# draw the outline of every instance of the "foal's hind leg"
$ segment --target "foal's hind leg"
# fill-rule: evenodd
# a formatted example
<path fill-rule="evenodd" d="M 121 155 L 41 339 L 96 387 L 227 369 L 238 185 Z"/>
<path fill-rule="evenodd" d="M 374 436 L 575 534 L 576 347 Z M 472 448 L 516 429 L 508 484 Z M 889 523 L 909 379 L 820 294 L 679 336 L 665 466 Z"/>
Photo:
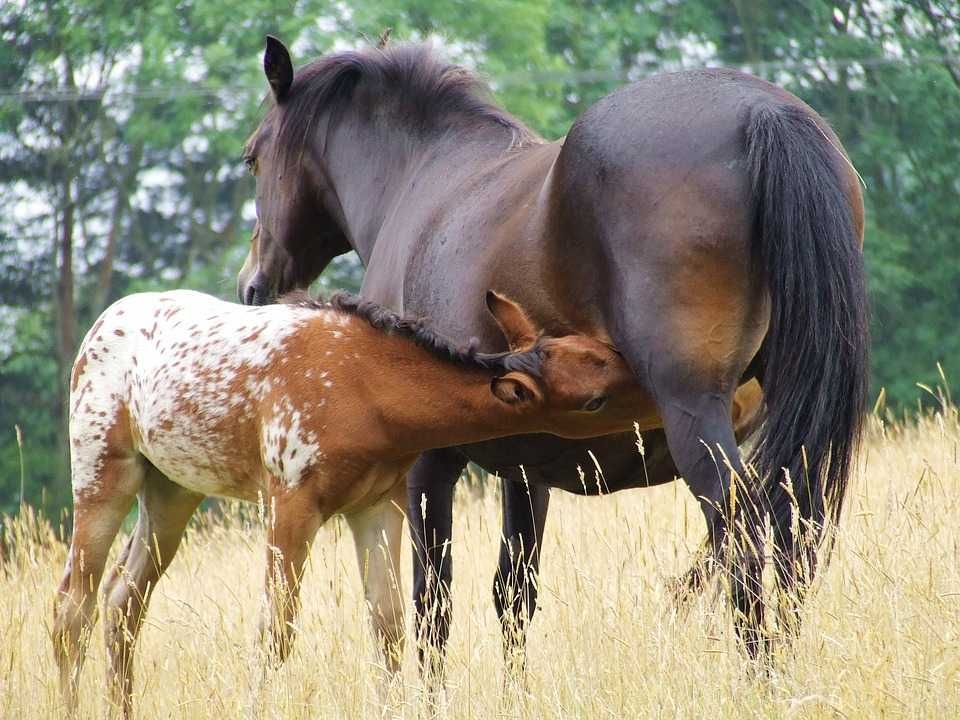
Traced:
<path fill-rule="evenodd" d="M 406 499 L 406 486 L 401 483 L 395 496 L 365 510 L 346 516 L 353 533 L 360 572 L 364 585 L 366 600 L 370 607 L 373 628 L 388 672 L 393 675 L 400 671 L 404 642 L 404 613 L 400 585 L 399 561 L 404 513 L 402 509 Z"/>
<path fill-rule="evenodd" d="M 105 609 L 105 642 L 109 658 L 112 701 L 115 706 L 121 708 L 125 718 L 132 712 L 132 663 L 135 642 L 151 596 L 157 582 L 170 563 L 179 545 L 186 525 L 203 496 L 185 489 L 173 483 L 150 465 L 138 497 L 139 511 L 137 526 L 104 587 Z"/>
<path fill-rule="evenodd" d="M 77 686 L 87 642 L 96 617 L 97 591 L 111 544 L 131 506 L 142 482 L 143 468 L 138 456 L 107 456 L 98 461 L 96 476 L 91 478 L 74 477 L 74 527 L 66 568 L 55 599 L 52 638 L 59 671 L 61 689 L 69 712 L 77 709 Z"/>

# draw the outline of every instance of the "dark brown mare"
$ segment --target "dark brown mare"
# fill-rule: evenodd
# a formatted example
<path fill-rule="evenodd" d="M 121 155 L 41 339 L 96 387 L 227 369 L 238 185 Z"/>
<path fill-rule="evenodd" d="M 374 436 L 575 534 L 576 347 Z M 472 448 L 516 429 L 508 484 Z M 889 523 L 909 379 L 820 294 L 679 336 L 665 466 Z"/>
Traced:
<path fill-rule="evenodd" d="M 659 75 L 622 88 L 585 111 L 562 141 L 545 142 L 490 101 L 469 71 L 439 62 L 425 46 L 374 48 L 325 56 L 294 73 L 287 49 L 269 37 L 263 63 L 275 101 L 246 148 L 246 161 L 255 175 L 259 229 L 237 284 L 243 302 L 258 305 L 312 281 L 333 257 L 355 248 L 366 268 L 362 294 L 378 303 L 426 318 L 458 341 L 477 335 L 486 348 L 504 343 L 479 299 L 489 286 L 515 297 L 551 335 L 575 331 L 608 338 L 622 353 L 646 392 L 634 410 L 647 450 L 642 458 L 631 433 L 575 442 L 539 434 L 432 451 L 421 456 L 408 477 L 410 518 L 416 541 L 415 598 L 421 635 L 440 660 L 448 629 L 449 603 L 431 601 L 450 581 L 451 506 L 454 483 L 469 459 L 503 476 L 503 542 L 493 594 L 506 630 L 519 638 L 536 605 L 535 570 L 551 486 L 586 494 L 576 467 L 591 467 L 590 449 L 603 469 L 604 491 L 664 483 L 681 474 L 700 502 L 714 549 L 728 546 L 732 518 L 758 543 L 758 517 L 770 516 L 782 584 L 800 593 L 812 576 L 812 558 L 791 528 L 792 506 L 815 543 L 839 514 L 861 425 L 868 375 L 867 304 L 862 257 L 863 203 L 856 173 L 827 123 L 795 96 L 756 77 L 730 70 L 701 70 Z M 759 565 L 748 550 L 730 568 L 732 598 L 742 638 L 753 652 L 762 646 Z M 748 478 L 730 417 L 736 388 L 753 377 L 763 386 L 763 404 Z M 747 482 L 731 504 L 731 471 Z M 530 489 L 517 481 L 523 465 Z"/>

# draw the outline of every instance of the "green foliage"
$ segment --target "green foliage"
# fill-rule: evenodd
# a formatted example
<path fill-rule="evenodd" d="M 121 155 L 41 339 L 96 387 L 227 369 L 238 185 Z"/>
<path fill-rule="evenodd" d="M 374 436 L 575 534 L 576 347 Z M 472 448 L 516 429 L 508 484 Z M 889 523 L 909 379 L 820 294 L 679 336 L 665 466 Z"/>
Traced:
<path fill-rule="evenodd" d="M 36 506 L 45 505 L 53 511 L 68 504 L 70 497 L 69 485 L 60 481 L 65 475 L 65 456 L 58 452 L 57 426 L 53 419 L 59 416 L 56 400 L 57 369 L 53 357 L 52 337 L 49 329 L 52 319 L 43 312 L 19 312 L 15 321 L 16 341 L 8 354 L 0 357 L 0 389 L 3 395 L 3 406 L 0 415 L 4 422 L 0 429 L 0 513 L 12 513 L 20 502 L 20 474 L 22 469 L 27 480 L 24 500 Z M 21 428 L 23 467 L 14 426 L 15 422 Z"/>
<path fill-rule="evenodd" d="M 219 0 L 137 3 L 85 0 L 43 0 L 0 8 L 0 177 L 0 445 L 0 511 L 11 510 L 19 499 L 20 460 L 13 425 L 22 427 L 29 502 L 45 496 L 51 512 L 69 500 L 63 444 L 63 364 L 69 362 L 53 328 L 65 329 L 55 298 L 64 273 L 57 260 L 66 217 L 73 227 L 74 323 L 79 337 L 108 302 L 131 291 L 184 285 L 232 298 L 252 219 L 252 185 L 239 160 L 243 143 L 261 115 L 265 89 L 260 62 L 264 34 L 273 32 L 291 44 L 299 64 L 320 53 L 371 41 L 389 26 L 394 40 L 430 40 L 452 60 L 471 66 L 490 79 L 496 99 L 548 138 L 561 137 L 582 109 L 623 83 L 662 70 L 717 64 L 743 67 L 783 85 L 809 102 L 834 125 L 864 179 L 867 208 L 866 254 L 872 294 L 875 384 L 894 406 L 915 403 L 917 382 L 936 385 L 938 360 L 949 379 L 960 377 L 960 265 L 956 261 L 960 190 L 960 16 L 947 0 L 781 3 L 764 0 L 665 2 L 661 0 L 491 0 L 474 4 L 456 0 L 357 0 L 348 4 L 301 0 L 282 8 L 265 0 L 251 0 L 241 6 Z M 355 255 L 336 260 L 317 284 L 322 292 L 339 286 L 357 290 L 363 273 Z"/>

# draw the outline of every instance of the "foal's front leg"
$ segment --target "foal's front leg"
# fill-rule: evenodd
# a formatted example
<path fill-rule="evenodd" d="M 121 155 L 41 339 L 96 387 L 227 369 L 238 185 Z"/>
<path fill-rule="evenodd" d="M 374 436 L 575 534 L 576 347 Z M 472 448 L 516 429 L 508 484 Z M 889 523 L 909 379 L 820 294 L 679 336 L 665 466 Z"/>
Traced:
<path fill-rule="evenodd" d="M 291 490 L 274 483 L 275 491 L 271 494 L 267 511 L 267 535 L 268 543 L 266 557 L 266 610 L 261 622 L 261 638 L 265 641 L 271 660 L 276 664 L 282 663 L 289 653 L 295 634 L 293 625 L 299 606 L 300 583 L 310 546 L 323 519 L 312 487 L 302 487 Z"/>
<path fill-rule="evenodd" d="M 354 536 L 359 567 L 375 635 L 387 669 L 393 675 L 400 671 L 404 642 L 404 612 L 401 592 L 399 563 L 406 494 L 405 484 L 401 482 L 390 497 L 367 509 L 346 516 Z"/>

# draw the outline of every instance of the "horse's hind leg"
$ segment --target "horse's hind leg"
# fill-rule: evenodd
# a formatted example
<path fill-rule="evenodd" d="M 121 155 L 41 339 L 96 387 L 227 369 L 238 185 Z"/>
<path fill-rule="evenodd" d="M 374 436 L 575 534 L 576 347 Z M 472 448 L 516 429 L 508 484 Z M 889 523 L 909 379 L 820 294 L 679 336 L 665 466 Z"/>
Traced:
<path fill-rule="evenodd" d="M 734 474 L 743 480 L 747 478 L 737 444 L 731 419 L 731 392 L 702 390 L 695 383 L 687 387 L 674 386 L 670 391 L 658 393 L 658 402 L 669 446 L 677 467 L 700 504 L 709 532 L 710 554 L 720 559 L 729 551 L 731 592 L 739 631 L 749 653 L 753 655 L 761 650 L 762 604 L 758 558 L 761 540 L 754 522 L 757 516 L 754 512 L 743 512 L 750 499 L 742 486 L 731 491 Z M 736 520 L 737 524 L 746 519 L 745 533 L 731 532 L 731 524 Z"/>
<path fill-rule="evenodd" d="M 399 564 L 406 489 L 404 484 L 400 484 L 394 498 L 387 499 L 366 510 L 347 516 L 354 538 L 361 577 L 364 583 L 365 597 L 370 609 L 374 632 L 388 672 L 393 676 L 400 670 L 404 641 L 404 619 L 403 602 L 400 590 L 400 577 Z"/>
<path fill-rule="evenodd" d="M 112 456 L 108 455 L 89 465 L 97 468 L 92 477 L 74 477 L 74 527 L 65 572 L 55 599 L 52 637 L 60 678 L 60 685 L 69 712 L 77 710 L 77 684 L 89 635 L 96 618 L 97 592 L 111 544 L 130 508 L 142 481 L 142 467 L 137 456 Z"/>
<path fill-rule="evenodd" d="M 748 480 L 741 458 L 733 424 L 734 392 L 762 339 L 763 324 L 747 295 L 748 282 L 726 263 L 695 255 L 682 268 L 694 268 L 663 284 L 681 295 L 636 300 L 636 306 L 671 307 L 670 311 L 658 316 L 631 318 L 639 326 L 618 341 L 630 366 L 646 381 L 654 396 L 674 463 L 701 507 L 709 535 L 709 555 L 730 562 L 728 576 L 738 629 L 751 655 L 761 650 L 762 608 L 760 590 L 758 515 L 748 507 L 757 494 L 738 486 L 731 491 L 733 476 Z M 696 270 L 705 264 L 713 274 L 708 278 L 700 277 Z"/>
<path fill-rule="evenodd" d="M 132 666 L 134 646 L 149 600 L 158 580 L 169 565 L 179 545 L 186 525 L 203 497 L 173 483 L 152 466 L 148 465 L 143 485 L 138 497 L 138 520 L 135 530 L 128 540 L 123 552 L 104 587 L 105 611 L 105 642 L 109 659 L 111 694 L 114 705 L 122 709 L 124 718 L 132 712 Z"/>
<path fill-rule="evenodd" d="M 719 559 L 715 553 L 712 541 L 708 538 L 707 542 L 698 550 L 689 570 L 673 584 L 675 599 L 681 608 L 693 597 L 701 592 L 706 585 L 714 576 Z M 762 390 L 757 379 L 752 379 L 737 389 L 732 401 L 732 422 L 737 443 L 741 444 L 754 432 L 761 416 Z"/>

